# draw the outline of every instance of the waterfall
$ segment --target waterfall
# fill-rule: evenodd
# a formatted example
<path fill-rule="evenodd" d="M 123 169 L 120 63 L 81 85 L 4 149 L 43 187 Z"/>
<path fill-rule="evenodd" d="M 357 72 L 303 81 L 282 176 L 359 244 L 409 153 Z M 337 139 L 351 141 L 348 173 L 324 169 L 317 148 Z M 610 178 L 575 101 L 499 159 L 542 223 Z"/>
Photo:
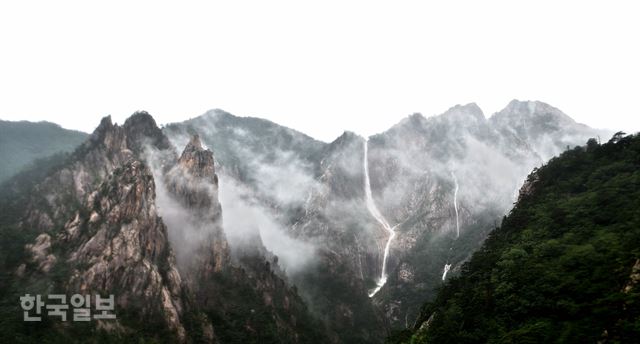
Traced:
<path fill-rule="evenodd" d="M 459 225 L 459 216 L 457 202 L 457 195 L 459 188 L 458 182 L 454 172 L 452 171 L 451 170 L 451 175 L 453 179 L 455 185 L 454 194 L 454 198 L 453 200 L 456 218 L 456 240 L 458 239 L 460 234 Z M 448 273 L 451 267 L 451 264 L 447 263 L 446 263 L 443 270 L 442 281 L 445 281 L 447 273 Z M 452 247 L 450 247 L 450 252 L 452 249 Z"/>
<path fill-rule="evenodd" d="M 387 262 L 390 249 L 390 245 L 395 235 L 395 226 L 391 227 L 387 221 L 377 208 L 373 199 L 371 189 L 368 165 L 368 140 L 365 139 L 364 144 L 364 160 L 365 184 L 365 196 L 367 209 L 376 220 L 389 234 L 384 250 L 383 260 L 380 278 L 376 281 L 377 286 L 373 291 L 369 293 L 369 297 L 373 297 L 385 284 L 387 280 Z"/>
<path fill-rule="evenodd" d="M 446 277 L 447 274 L 451 267 L 451 264 L 445 264 L 445 265 L 442 277 L 442 281 L 445 281 Z"/>
<path fill-rule="evenodd" d="M 457 199 L 457 195 L 459 188 L 457 181 L 457 179 L 453 171 L 451 171 L 451 173 L 453 180 L 455 184 L 454 199 L 454 206 L 456 217 L 456 239 L 459 238 L 460 231 L 459 230 L 459 225 Z"/>

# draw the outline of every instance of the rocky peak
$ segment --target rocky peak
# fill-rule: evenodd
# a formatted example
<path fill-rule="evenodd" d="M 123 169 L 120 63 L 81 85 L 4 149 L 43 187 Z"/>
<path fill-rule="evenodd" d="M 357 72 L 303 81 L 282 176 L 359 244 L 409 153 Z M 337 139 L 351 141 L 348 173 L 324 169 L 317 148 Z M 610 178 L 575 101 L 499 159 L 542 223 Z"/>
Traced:
<path fill-rule="evenodd" d="M 215 171 L 213 154 L 209 149 L 205 150 L 202 145 L 198 136 L 194 135 L 183 151 L 177 163 L 168 173 L 166 177 L 166 183 L 171 193 L 184 205 L 192 209 L 196 209 L 208 213 L 210 217 L 215 218 L 219 217 L 221 210 L 218 198 L 218 177 Z"/>
<path fill-rule="evenodd" d="M 529 126 L 534 125 L 539 121 L 548 124 L 551 122 L 566 125 L 575 125 L 576 123 L 572 118 L 565 114 L 560 110 L 546 103 L 538 101 L 521 101 L 514 99 L 502 110 L 491 117 L 493 122 L 502 123 L 511 122 L 511 123 L 524 125 L 528 121 L 534 121 L 534 123 L 530 123 Z"/>
<path fill-rule="evenodd" d="M 180 271 L 189 286 L 196 295 L 203 293 L 203 286 L 211 281 L 214 274 L 224 271 L 229 268 L 231 259 L 230 250 L 222 225 L 222 210 L 218 197 L 218 180 L 215 172 L 213 156 L 212 152 L 204 149 L 198 137 L 194 136 L 187 145 L 182 154 L 175 164 L 164 176 L 164 183 L 166 187 L 168 196 L 173 204 L 171 209 L 165 208 L 171 215 L 167 215 L 167 223 L 176 252 L 177 260 Z"/>
<path fill-rule="evenodd" d="M 137 153 L 141 153 L 147 144 L 161 150 L 170 149 L 171 145 L 169 140 L 162 132 L 151 115 L 145 111 L 140 111 L 135 113 L 126 120 L 123 126 L 127 139 L 127 144 L 130 149 Z"/>
<path fill-rule="evenodd" d="M 120 126 L 112 122 L 111 116 L 104 117 L 91 136 L 89 141 L 84 145 L 85 151 L 89 151 L 93 149 L 95 145 L 103 144 L 107 151 L 116 152 L 128 150 L 137 155 L 141 154 L 146 146 L 151 146 L 156 149 L 161 150 L 171 149 L 171 145 L 168 139 L 162 132 L 151 115 L 146 112 L 143 111 L 135 113 L 126 120 L 124 125 Z"/>
<path fill-rule="evenodd" d="M 361 148 L 363 137 L 351 131 L 344 131 L 342 135 L 341 135 L 328 145 L 326 153 L 330 154 L 341 151 L 345 149 L 351 148 L 355 143 Z"/>
<path fill-rule="evenodd" d="M 606 136 L 608 131 L 595 130 L 583 124 L 578 123 L 560 110 L 545 103 L 537 101 L 523 101 L 513 100 L 502 110 L 491 117 L 490 122 L 493 127 L 505 135 L 509 135 L 527 143 L 540 158 L 544 161 L 560 153 L 568 147 L 584 144 L 588 139 L 599 135 Z"/>
<path fill-rule="evenodd" d="M 470 103 L 465 105 L 457 105 L 450 108 L 442 114 L 425 118 L 422 114 L 416 113 L 405 118 L 397 124 L 384 133 L 372 136 L 372 143 L 381 144 L 386 141 L 389 145 L 395 142 L 404 142 L 411 141 L 413 147 L 421 147 L 437 145 L 453 138 L 456 142 L 462 136 L 470 132 L 476 136 L 482 135 L 486 137 L 488 128 L 487 121 L 481 109 L 474 103 Z"/>
<path fill-rule="evenodd" d="M 125 134 L 120 126 L 114 125 L 110 116 L 106 116 L 101 121 L 98 127 L 94 131 L 90 137 L 89 141 L 84 144 L 89 150 L 96 145 L 102 144 L 108 150 L 113 151 L 117 151 L 126 149 L 126 143 Z"/>
<path fill-rule="evenodd" d="M 198 135 L 196 133 L 191 139 L 183 151 L 181 156 L 178 162 L 191 176 L 205 179 L 210 181 L 215 185 L 219 184 L 215 171 L 213 154 L 209 149 L 204 149 Z"/>
<path fill-rule="evenodd" d="M 98 138 L 102 136 L 105 133 L 112 129 L 114 125 L 113 126 L 112 120 L 110 115 L 109 115 L 102 118 L 99 125 L 98 126 L 94 131 L 91 137 L 94 138 Z"/>
<path fill-rule="evenodd" d="M 475 123 L 473 124 L 481 123 L 486 121 L 484 114 L 480 107 L 475 103 L 471 103 L 464 105 L 457 105 L 447 110 L 441 117 L 447 119 L 456 124 L 468 124 Z"/>
<path fill-rule="evenodd" d="M 503 111 L 514 114 L 527 115 L 534 115 L 542 110 L 549 110 L 553 109 L 559 111 L 547 104 L 539 101 L 529 101 L 531 100 L 523 101 L 512 99 Z"/>

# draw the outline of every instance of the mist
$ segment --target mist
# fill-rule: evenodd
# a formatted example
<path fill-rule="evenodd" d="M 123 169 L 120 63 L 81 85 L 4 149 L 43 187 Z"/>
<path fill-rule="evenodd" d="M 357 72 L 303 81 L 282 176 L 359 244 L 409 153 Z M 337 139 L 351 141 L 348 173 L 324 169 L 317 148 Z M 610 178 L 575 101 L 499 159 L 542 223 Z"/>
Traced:
<path fill-rule="evenodd" d="M 388 234 L 366 209 L 363 161 L 363 138 L 347 132 L 329 144 L 315 145 L 302 135 L 260 119 L 238 118 L 220 111 L 213 111 L 165 133 L 176 146 L 184 145 L 192 133 L 197 133 L 213 152 L 220 181 L 219 194 L 223 215 L 223 227 L 232 251 L 253 245 L 257 236 L 266 249 L 279 257 L 279 264 L 292 276 L 337 254 L 361 280 L 370 281 L 378 276 Z M 415 113 L 385 132 L 369 137 L 369 164 L 371 189 L 374 202 L 391 226 L 397 226 L 397 237 L 392 241 L 389 257 L 389 274 L 420 242 L 432 245 L 460 236 L 462 242 L 483 240 L 482 232 L 488 231 L 511 209 L 527 176 L 533 169 L 571 145 L 583 144 L 593 131 L 578 124 L 557 110 L 542 104 L 512 102 L 497 118 L 487 119 L 477 105 L 454 106 L 442 115 L 427 118 Z M 468 251 L 451 262 L 451 271 L 455 272 L 464 254 L 471 255 Z M 523 115 L 538 126 L 520 127 Z M 548 130 L 549 116 L 558 120 Z"/>
<path fill-rule="evenodd" d="M 287 233 L 286 227 L 281 223 L 271 209 L 265 208 L 249 189 L 229 176 L 220 175 L 220 187 L 219 192 L 223 215 L 223 227 L 232 250 L 251 244 L 255 234 L 259 234 L 260 238 L 266 249 L 278 256 L 281 267 L 289 274 L 294 274 L 306 268 L 316 260 L 316 248 L 311 243 L 292 238 Z"/>
<path fill-rule="evenodd" d="M 188 183 L 193 192 L 202 193 L 213 200 L 218 198 L 217 192 L 212 185 L 199 181 L 185 173 L 176 173 L 179 166 L 175 165 L 177 157 L 174 151 L 160 151 L 147 146 L 145 150 L 145 160 L 149 165 L 155 181 L 156 191 L 156 203 L 159 213 L 167 227 L 167 232 L 179 266 L 184 268 L 190 264 L 196 251 L 219 230 L 219 223 L 212 222 L 207 216 L 199 216 L 196 210 L 187 208 L 168 189 L 166 183 L 169 175 L 175 183 Z"/>
<path fill-rule="evenodd" d="M 241 162 L 246 172 L 245 181 L 240 180 L 236 169 L 218 158 L 216 146 L 207 139 L 220 133 L 215 117 L 208 117 L 204 125 L 200 125 L 197 130 L 203 144 L 213 150 L 219 182 L 218 195 L 222 210 L 222 226 L 232 252 L 236 254 L 250 247 L 256 248 L 256 237 L 267 250 L 278 257 L 278 264 L 288 274 L 294 274 L 314 263 L 317 258 L 317 248 L 312 242 L 294 238 L 289 235 L 287 220 L 283 215 L 283 211 L 304 205 L 313 189 L 317 187 L 311 168 L 308 163 L 298 158 L 294 153 L 276 149 L 270 151 L 264 150 L 257 151 L 239 142 L 248 139 L 249 132 L 240 128 L 232 128 L 233 136 L 228 138 L 228 148 L 232 150 L 233 158 Z M 180 132 L 168 133 L 169 140 L 176 146 L 187 144 L 190 136 Z"/>

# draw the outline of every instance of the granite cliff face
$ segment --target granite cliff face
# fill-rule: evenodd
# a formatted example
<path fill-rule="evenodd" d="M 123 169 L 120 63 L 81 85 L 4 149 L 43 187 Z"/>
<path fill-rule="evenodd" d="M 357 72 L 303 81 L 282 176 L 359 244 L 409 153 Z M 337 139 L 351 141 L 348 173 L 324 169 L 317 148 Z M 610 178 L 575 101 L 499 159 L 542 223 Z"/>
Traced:
<path fill-rule="evenodd" d="M 45 179 L 37 184 L 29 195 L 16 229 L 36 239 L 24 247 L 32 256 L 17 267 L 17 283 L 33 293 L 65 292 L 69 294 L 114 294 L 116 308 L 123 309 L 134 318 L 147 319 L 166 327 L 177 340 L 185 340 L 185 331 L 181 321 L 184 306 L 181 298 L 182 284 L 168 240 L 167 229 L 158 214 L 155 204 L 155 181 L 147 165 L 139 157 L 142 145 L 148 141 L 158 149 L 166 148 L 169 141 L 156 139 L 163 136 L 151 117 L 145 113 L 136 113 L 122 126 L 114 125 L 109 117 L 104 118 L 94 133 L 70 158 L 62 168 L 54 171 Z M 97 326 L 123 334 L 135 330 L 119 322 L 100 321 Z M 146 133 L 157 138 L 138 134 Z"/>
<path fill-rule="evenodd" d="M 188 216 L 180 219 L 184 223 L 176 223 L 176 233 L 174 242 L 179 246 L 177 250 L 186 250 L 185 254 L 190 261 L 181 262 L 187 270 L 201 276 L 208 276 L 214 272 L 220 272 L 224 268 L 230 265 L 230 250 L 222 226 L 222 214 L 221 207 L 218 197 L 218 177 L 215 172 L 213 155 L 211 151 L 203 149 L 198 136 L 194 136 L 185 148 L 177 162 L 164 177 L 168 193 L 178 201 Z M 187 227 L 191 231 L 185 231 Z"/>
<path fill-rule="evenodd" d="M 297 238 L 314 242 L 318 248 L 318 268 L 297 273 L 293 278 L 320 313 L 324 315 L 324 320 L 335 333 L 340 342 L 376 342 L 385 337 L 385 320 L 381 313 L 369 300 L 368 290 L 374 282 L 374 278 L 379 272 L 379 266 L 384 248 L 385 233 L 368 211 L 365 202 L 365 180 L 363 170 L 363 138 L 351 132 L 346 132 L 326 147 L 319 165 L 321 173 L 316 186 L 310 193 L 304 207 L 304 211 L 290 228 L 290 233 Z"/>
<path fill-rule="evenodd" d="M 2 290 L 43 295 L 54 293 L 114 295 L 117 320 L 98 320 L 92 326 L 115 338 L 137 336 L 170 342 L 216 342 L 273 340 L 277 338 L 294 343 L 323 337 L 302 300 L 283 278 L 275 258 L 263 247 L 246 253 L 233 263 L 222 224 L 222 212 L 217 193 L 218 183 L 212 152 L 203 148 L 197 136 L 193 137 L 179 157 L 166 137 L 148 113 L 135 113 L 122 126 L 112 123 L 109 117 L 104 118 L 90 138 L 65 161 L 55 166 L 45 179 L 32 181 L 21 190 L 12 190 L 20 197 L 17 206 L 3 199 L 3 205 L 12 209 L 12 219 L 3 219 L 3 231 L 8 230 L 25 244 L 11 253 L 13 260 L 2 257 L 3 271 Z M 77 335 L 62 324 L 45 322 L 58 335 L 72 339 Z M 13 243 L 2 241 L 3 247 L 10 247 Z M 34 333 L 23 333 L 27 338 Z"/>

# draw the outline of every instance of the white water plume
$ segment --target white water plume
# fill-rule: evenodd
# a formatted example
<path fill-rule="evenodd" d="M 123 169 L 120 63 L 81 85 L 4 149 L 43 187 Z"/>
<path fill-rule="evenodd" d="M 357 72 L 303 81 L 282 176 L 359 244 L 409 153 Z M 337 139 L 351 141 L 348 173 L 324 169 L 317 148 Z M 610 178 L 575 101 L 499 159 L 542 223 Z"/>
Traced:
<path fill-rule="evenodd" d="M 459 238 L 460 233 L 459 228 L 459 219 L 457 201 L 457 194 L 459 189 L 459 185 L 458 184 L 457 179 L 453 171 L 451 171 L 451 173 L 453 180 L 455 184 L 454 199 L 454 206 L 456 217 L 456 239 Z"/>
<path fill-rule="evenodd" d="M 365 188 L 366 204 L 367 208 L 371 214 L 389 234 L 389 236 L 384 250 L 383 261 L 380 278 L 378 279 L 376 288 L 369 293 L 369 297 L 373 297 L 386 283 L 387 279 L 387 262 L 390 249 L 390 245 L 395 235 L 395 226 L 391 227 L 387 221 L 377 208 L 373 199 L 371 189 L 368 165 L 368 142 L 365 138 L 364 145 L 364 161 L 365 183 Z"/>
<path fill-rule="evenodd" d="M 448 273 L 451 267 L 451 264 L 445 264 L 445 265 L 442 277 L 442 281 L 445 281 L 447 273 Z"/>
<path fill-rule="evenodd" d="M 459 225 L 459 216 L 457 202 L 457 195 L 459 188 L 458 182 L 454 172 L 452 171 L 451 170 L 451 175 L 453 179 L 455 185 L 454 194 L 454 206 L 456 218 L 456 240 L 458 239 L 460 234 Z M 445 281 L 447 273 L 448 273 L 452 265 L 453 264 L 450 264 L 446 263 L 443 270 L 442 281 Z M 452 249 L 451 247 L 450 250 Z"/>

